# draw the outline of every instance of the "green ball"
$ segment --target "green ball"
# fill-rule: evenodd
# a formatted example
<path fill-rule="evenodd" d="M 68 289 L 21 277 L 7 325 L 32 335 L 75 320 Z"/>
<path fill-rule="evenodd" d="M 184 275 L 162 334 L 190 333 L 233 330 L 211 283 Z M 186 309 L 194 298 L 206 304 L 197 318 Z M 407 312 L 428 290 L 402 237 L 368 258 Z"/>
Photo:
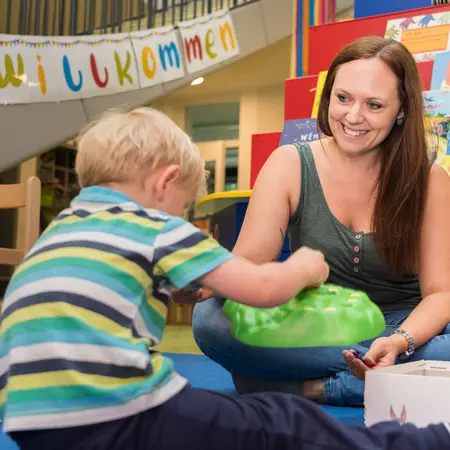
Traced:
<path fill-rule="evenodd" d="M 286 348 L 334 346 L 352 346 L 366 340 L 375 338 L 383 332 L 386 326 L 383 314 L 377 305 L 372 302 L 364 292 L 350 289 L 330 284 L 326 284 L 314 289 L 301 291 L 298 295 L 285 304 L 271 308 L 258 308 L 237 303 L 227 298 L 224 306 L 224 313 L 231 322 L 231 334 L 240 341 L 249 345 L 261 347 Z"/>

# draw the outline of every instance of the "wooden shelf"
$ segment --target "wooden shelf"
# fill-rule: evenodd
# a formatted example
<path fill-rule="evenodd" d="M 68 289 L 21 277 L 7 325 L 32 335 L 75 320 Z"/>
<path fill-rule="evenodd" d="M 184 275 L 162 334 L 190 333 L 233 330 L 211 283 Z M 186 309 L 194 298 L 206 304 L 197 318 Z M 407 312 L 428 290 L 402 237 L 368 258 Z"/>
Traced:
<path fill-rule="evenodd" d="M 58 147 L 45 153 L 40 156 L 38 166 L 38 175 L 41 180 L 42 186 L 42 202 L 41 200 L 43 214 L 50 220 L 62 210 L 68 207 L 72 198 L 78 194 L 79 190 L 76 172 L 74 167 L 77 149 L 65 147 Z"/>

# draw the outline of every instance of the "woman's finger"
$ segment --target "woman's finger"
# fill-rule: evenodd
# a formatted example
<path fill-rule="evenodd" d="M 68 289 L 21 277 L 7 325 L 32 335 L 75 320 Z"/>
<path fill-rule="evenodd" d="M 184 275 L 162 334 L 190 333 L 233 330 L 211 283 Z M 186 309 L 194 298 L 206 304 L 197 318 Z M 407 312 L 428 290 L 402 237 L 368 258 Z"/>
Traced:
<path fill-rule="evenodd" d="M 372 355 L 368 354 L 367 354 L 365 358 L 365 362 L 368 367 L 372 367 L 376 366 L 376 362 L 374 357 Z"/>
<path fill-rule="evenodd" d="M 343 354 L 346 363 L 353 375 L 359 379 L 364 380 L 366 372 L 370 369 L 365 363 L 356 357 L 352 351 L 344 351 Z"/>

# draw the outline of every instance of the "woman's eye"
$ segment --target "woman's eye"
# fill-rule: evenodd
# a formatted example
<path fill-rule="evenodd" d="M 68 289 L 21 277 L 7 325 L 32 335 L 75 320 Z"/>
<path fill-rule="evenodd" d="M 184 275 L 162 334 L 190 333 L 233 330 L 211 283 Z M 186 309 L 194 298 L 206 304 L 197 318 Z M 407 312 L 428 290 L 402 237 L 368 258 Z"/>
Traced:
<path fill-rule="evenodd" d="M 340 94 L 339 95 L 338 93 L 337 97 L 340 102 L 343 103 L 349 99 L 344 95 Z"/>
<path fill-rule="evenodd" d="M 369 108 L 373 110 L 378 110 L 382 108 L 382 105 L 381 105 L 377 103 L 369 102 L 371 103 L 368 103 Z"/>

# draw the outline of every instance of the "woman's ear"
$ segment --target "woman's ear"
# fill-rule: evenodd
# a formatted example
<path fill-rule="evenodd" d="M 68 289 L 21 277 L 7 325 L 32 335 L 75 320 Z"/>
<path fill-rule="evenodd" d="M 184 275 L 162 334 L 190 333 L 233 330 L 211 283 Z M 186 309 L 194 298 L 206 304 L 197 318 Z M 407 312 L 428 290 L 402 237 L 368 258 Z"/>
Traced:
<path fill-rule="evenodd" d="M 404 113 L 403 109 L 401 109 L 397 117 L 397 125 L 401 125 L 403 123 L 404 117 L 405 116 Z"/>

